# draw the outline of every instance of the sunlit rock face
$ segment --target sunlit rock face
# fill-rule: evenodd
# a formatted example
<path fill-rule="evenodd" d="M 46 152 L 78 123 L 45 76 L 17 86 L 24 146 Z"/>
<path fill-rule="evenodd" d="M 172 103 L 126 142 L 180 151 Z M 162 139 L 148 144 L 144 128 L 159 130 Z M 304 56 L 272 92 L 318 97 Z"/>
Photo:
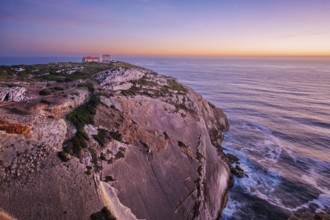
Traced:
<path fill-rule="evenodd" d="M 230 172 L 221 149 L 222 132 L 229 128 L 227 119 L 223 112 L 211 104 L 191 89 L 181 84 L 177 80 L 146 69 L 123 63 L 109 63 L 109 68 L 83 80 L 57 83 L 56 86 L 66 88 L 43 97 L 34 94 L 34 99 L 28 103 L 28 108 L 24 108 L 26 100 L 15 104 L 15 108 L 21 111 L 13 111 L 13 106 L 5 105 L 1 107 L 0 128 L 0 208 L 19 219 L 88 219 L 92 216 L 106 215 L 119 219 L 216 219 L 221 213 L 226 201 Z M 17 132 L 4 127 L 19 125 L 27 128 L 24 132 Z M 49 82 L 49 88 L 54 86 Z"/>

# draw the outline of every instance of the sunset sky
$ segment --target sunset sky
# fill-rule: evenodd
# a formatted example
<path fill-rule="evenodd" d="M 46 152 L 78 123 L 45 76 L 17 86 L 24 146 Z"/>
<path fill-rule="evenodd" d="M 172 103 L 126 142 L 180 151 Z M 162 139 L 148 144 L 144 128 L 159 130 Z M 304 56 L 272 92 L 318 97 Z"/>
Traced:
<path fill-rule="evenodd" d="M 62 1 L 42 0 L 38 1 L 28 0 L 0 0 L 0 56 L 66 56 L 95 55 L 106 53 L 118 55 L 166 55 L 189 56 L 270 56 L 278 55 L 293 56 L 330 56 L 330 0 L 211 0 L 207 1 L 195 0 L 186 1 L 172 0 L 94 0 L 72 0 Z"/>

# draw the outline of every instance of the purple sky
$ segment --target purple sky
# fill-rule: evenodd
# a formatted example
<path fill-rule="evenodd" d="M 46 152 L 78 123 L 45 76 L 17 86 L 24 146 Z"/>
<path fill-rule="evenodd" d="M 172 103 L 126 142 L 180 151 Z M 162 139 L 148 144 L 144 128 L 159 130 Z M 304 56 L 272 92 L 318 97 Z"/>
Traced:
<path fill-rule="evenodd" d="M 42 0 L 38 1 L 26 0 L 0 0 L 0 56 L 63 56 L 98 55 L 104 53 L 109 53 L 119 55 L 218 55 L 305 55 L 330 55 L 330 0 L 214 0 L 206 1 L 194 0 L 186 1 L 170 0 L 166 1 L 144 0 L 94 0 L 72 0 L 62 1 Z"/>

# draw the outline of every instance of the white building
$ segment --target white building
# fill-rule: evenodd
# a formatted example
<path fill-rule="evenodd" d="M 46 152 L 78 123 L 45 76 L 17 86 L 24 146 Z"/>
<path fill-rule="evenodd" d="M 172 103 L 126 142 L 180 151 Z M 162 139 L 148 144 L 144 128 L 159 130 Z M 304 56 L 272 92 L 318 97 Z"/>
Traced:
<path fill-rule="evenodd" d="M 20 67 L 19 68 L 15 68 L 15 71 L 20 72 L 25 71 L 25 69 Z"/>
<path fill-rule="evenodd" d="M 100 61 L 99 57 L 85 56 L 87 57 L 83 57 L 82 60 L 82 62 L 100 62 Z"/>
<path fill-rule="evenodd" d="M 109 54 L 106 54 L 102 55 L 102 62 L 105 63 L 109 63 L 111 60 L 111 56 Z"/>

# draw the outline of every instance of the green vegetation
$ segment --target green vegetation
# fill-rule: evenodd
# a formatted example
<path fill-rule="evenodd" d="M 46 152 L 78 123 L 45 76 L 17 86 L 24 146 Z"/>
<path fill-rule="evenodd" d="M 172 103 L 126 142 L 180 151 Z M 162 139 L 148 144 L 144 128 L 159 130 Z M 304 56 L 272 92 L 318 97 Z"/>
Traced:
<path fill-rule="evenodd" d="M 115 156 L 116 159 L 124 158 L 125 156 L 124 152 L 122 151 L 118 151 L 118 152 Z"/>
<path fill-rule="evenodd" d="M 0 74 L 0 80 L 2 80 L 9 79 L 12 75 L 4 71 L 1 71 Z"/>
<path fill-rule="evenodd" d="M 64 91 L 64 88 L 57 86 L 53 88 L 54 90 L 59 91 Z"/>
<path fill-rule="evenodd" d="M 56 81 L 61 82 L 63 81 L 63 77 L 61 77 L 61 75 L 50 74 L 48 75 L 43 75 L 39 77 L 40 80 L 47 81 Z"/>
<path fill-rule="evenodd" d="M 91 173 L 92 167 L 90 166 L 86 166 L 86 170 L 87 169 L 85 173 L 88 175 L 92 174 Z"/>
<path fill-rule="evenodd" d="M 105 154 L 102 152 L 100 154 L 100 159 L 104 161 L 107 161 Z"/>
<path fill-rule="evenodd" d="M 41 101 L 40 99 L 40 103 L 50 105 L 51 103 L 47 100 L 42 99 Z"/>
<path fill-rule="evenodd" d="M 187 107 L 185 104 L 181 103 L 180 104 L 176 104 L 174 105 L 178 111 L 178 109 L 180 109 L 184 110 L 192 114 L 197 114 L 195 110 Z"/>
<path fill-rule="evenodd" d="M 185 94 L 188 90 L 178 83 L 176 80 L 172 79 L 168 79 L 167 81 L 167 85 L 162 86 L 148 78 L 148 77 L 145 76 L 140 79 L 131 81 L 132 85 L 129 89 L 120 91 L 122 92 L 120 93 L 125 96 L 132 96 L 138 94 L 148 96 L 153 98 L 164 97 L 172 96 L 173 92 L 171 91 L 176 91 L 180 94 Z M 190 113 L 194 113 L 194 110 L 187 108 L 184 104 L 180 104 L 175 107 L 180 108 L 189 111 Z"/>
<path fill-rule="evenodd" d="M 135 85 L 139 85 L 143 86 L 154 87 L 158 85 L 156 82 L 150 80 L 149 81 L 147 77 L 142 77 L 141 79 L 132 81 L 130 82 L 133 83 Z"/>
<path fill-rule="evenodd" d="M 110 132 L 110 136 L 115 140 L 120 141 L 118 142 L 123 142 L 123 139 L 121 134 L 117 131 L 112 131 L 114 132 Z"/>
<path fill-rule="evenodd" d="M 119 66 L 123 66 L 124 68 L 128 68 L 129 64 L 118 62 L 114 64 L 112 63 L 80 63 L 64 62 L 62 63 L 36 64 L 37 65 L 24 65 L 4 66 L 0 66 L 0 79 L 9 79 L 15 77 L 22 79 L 27 79 L 30 75 L 37 80 L 46 81 L 50 81 L 67 82 L 79 79 L 87 79 L 91 77 L 95 73 L 109 69 L 115 68 Z M 22 68 L 26 70 L 24 71 L 17 72 L 16 68 Z M 70 74 L 68 73 L 73 72 Z"/>
<path fill-rule="evenodd" d="M 131 68 L 139 69 L 143 69 L 142 67 L 134 65 L 124 62 L 120 61 L 115 61 L 117 62 L 112 62 L 110 63 L 111 67 L 111 69 L 115 69 L 120 67 L 126 69 L 133 69 Z"/>
<path fill-rule="evenodd" d="M 39 95 L 44 96 L 52 94 L 48 91 L 49 90 L 44 89 L 40 91 L 39 90 Z"/>
<path fill-rule="evenodd" d="M 83 128 L 86 124 L 90 124 L 93 123 L 94 116 L 96 112 L 96 108 L 99 103 L 99 97 L 98 97 L 92 93 L 89 101 L 86 103 L 78 107 L 73 111 L 66 116 L 67 121 L 68 120 L 76 127 L 77 131 L 74 137 L 71 139 L 66 143 L 65 152 L 77 156 L 78 158 L 82 149 L 82 148 L 86 148 L 87 146 L 88 137 Z"/>
<path fill-rule="evenodd" d="M 104 129 L 98 129 L 98 133 L 97 135 L 93 135 L 93 138 L 98 142 L 101 147 L 105 147 L 104 146 L 107 140 L 112 140 L 112 139 L 116 140 L 120 142 L 123 142 L 123 138 L 121 134 L 117 131 L 112 131 L 110 132 Z"/>
<path fill-rule="evenodd" d="M 73 123 L 78 130 L 80 130 L 87 124 L 91 124 L 93 121 L 94 116 L 96 112 L 96 108 L 99 103 L 99 97 L 93 94 L 91 94 L 90 100 L 86 103 L 78 107 L 73 111 L 66 116 L 67 120 L 68 120 Z"/>
<path fill-rule="evenodd" d="M 109 134 L 108 131 L 104 129 L 98 129 L 98 133 L 97 135 L 93 135 L 93 137 L 98 143 L 101 147 L 104 147 L 106 141 L 109 137 L 108 138 Z"/>
<path fill-rule="evenodd" d="M 90 76 L 96 72 L 83 72 L 77 71 L 77 72 L 70 74 L 66 75 L 66 77 L 64 79 L 65 82 L 69 82 L 81 79 L 86 79 L 92 77 Z"/>
<path fill-rule="evenodd" d="M 78 83 L 78 87 L 82 88 L 86 88 L 91 92 L 95 91 L 94 90 L 94 88 L 92 84 L 90 83 L 80 83 L 79 85 Z"/>
<path fill-rule="evenodd" d="M 106 176 L 105 181 L 108 182 L 115 181 L 116 179 L 111 176 Z"/>
<path fill-rule="evenodd" d="M 112 215 L 112 213 L 105 207 L 103 207 L 100 212 L 93 213 L 90 217 L 91 220 L 116 220 L 116 217 Z"/>
<path fill-rule="evenodd" d="M 78 129 L 74 137 L 68 141 L 65 148 L 64 149 L 65 152 L 75 156 L 78 157 L 80 156 L 80 153 L 82 149 L 87 147 L 87 145 L 86 141 L 88 141 L 88 137 L 86 133 L 81 129 Z"/>
<path fill-rule="evenodd" d="M 168 97 L 173 96 L 173 91 L 177 91 L 177 93 L 181 94 L 185 94 L 189 91 L 185 88 L 174 79 L 167 79 L 167 85 L 162 86 L 144 76 L 141 79 L 132 81 L 130 82 L 134 85 L 129 88 L 129 89 L 120 91 L 122 92 L 120 93 L 125 96 L 133 96 L 138 94 L 154 98 L 163 97 Z M 186 106 L 185 103 L 174 103 L 170 101 L 165 101 L 175 106 L 177 110 L 181 109 L 191 114 L 196 115 L 196 111 L 193 109 Z"/>
<path fill-rule="evenodd" d="M 57 153 L 57 156 L 62 160 L 60 161 L 66 162 L 70 160 L 68 156 L 65 152 L 61 151 Z"/>
<path fill-rule="evenodd" d="M 92 160 L 91 160 L 94 165 L 97 166 L 98 162 L 98 155 L 96 151 L 94 150 L 96 149 L 90 149 L 90 153 L 91 153 Z"/>
<path fill-rule="evenodd" d="M 185 88 L 176 81 L 177 80 L 172 79 L 168 79 L 167 82 L 167 86 L 168 84 L 169 89 L 184 93 L 188 92 L 187 91 L 187 89 Z"/>
<path fill-rule="evenodd" d="M 22 65 L 6 66 L 2 65 L 1 67 L 0 65 L 0 78 L 1 80 L 5 80 L 13 78 L 17 76 L 23 80 L 27 78 L 28 76 L 28 75 L 26 71 L 18 72 L 17 73 L 16 69 L 22 67 L 20 68 L 26 69 L 25 66 L 26 65 Z"/>
<path fill-rule="evenodd" d="M 133 85 L 132 87 L 127 90 L 122 90 L 121 93 L 122 95 L 127 96 L 136 95 L 139 91 L 140 89 L 137 87 Z"/>

